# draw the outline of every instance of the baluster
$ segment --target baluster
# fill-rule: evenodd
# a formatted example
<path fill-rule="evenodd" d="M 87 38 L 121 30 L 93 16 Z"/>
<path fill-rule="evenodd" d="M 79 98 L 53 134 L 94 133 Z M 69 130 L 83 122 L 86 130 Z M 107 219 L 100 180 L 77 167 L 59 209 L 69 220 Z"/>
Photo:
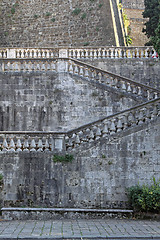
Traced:
<path fill-rule="evenodd" d="M 115 49 L 111 48 L 111 58 L 114 58 L 114 50 Z"/>
<path fill-rule="evenodd" d="M 14 137 L 11 137 L 9 146 L 9 150 L 7 151 L 14 152 L 15 152 L 15 144 L 13 138 Z"/>
<path fill-rule="evenodd" d="M 71 64 L 69 64 L 69 72 L 72 73 L 73 73 L 73 65 Z"/>
<path fill-rule="evenodd" d="M 95 141 L 94 140 L 94 133 L 92 129 L 90 129 L 90 132 L 88 138 L 89 138 L 89 142 Z"/>
<path fill-rule="evenodd" d="M 141 96 L 142 94 L 142 92 L 141 87 L 138 87 L 138 96 Z"/>
<path fill-rule="evenodd" d="M 88 69 L 85 69 L 84 76 L 87 78 L 89 78 L 89 73 Z"/>
<path fill-rule="evenodd" d="M 84 56 L 84 50 L 81 50 L 81 58 L 84 58 L 85 54 Z"/>
<path fill-rule="evenodd" d="M 126 50 L 127 51 L 125 47 L 124 52 L 124 58 L 128 57 L 127 56 Z"/>
<path fill-rule="evenodd" d="M 79 76 L 80 74 L 80 76 L 84 76 L 84 72 L 83 69 L 84 71 L 83 67 L 80 66 Z"/>
<path fill-rule="evenodd" d="M 106 52 L 103 48 L 102 53 L 102 58 L 105 58 L 106 57 L 105 52 Z"/>
<path fill-rule="evenodd" d="M 85 56 L 88 60 L 89 56 L 89 50 L 86 50 L 86 55 Z"/>
<path fill-rule="evenodd" d="M 106 137 L 108 135 L 109 131 L 108 126 L 108 122 L 106 121 L 104 121 L 104 127 L 102 133 L 103 133 L 103 137 Z"/>
<path fill-rule="evenodd" d="M 118 132 L 122 131 L 122 117 L 121 115 L 118 119 L 117 128 L 117 132 Z"/>
<path fill-rule="evenodd" d="M 6 138 L 7 137 L 4 137 L 2 145 L 2 151 L 4 152 L 8 151 L 8 144 Z"/>
<path fill-rule="evenodd" d="M 116 47 L 115 52 L 115 58 L 118 58 L 118 49 Z"/>
<path fill-rule="evenodd" d="M 128 58 L 131 58 L 131 51 L 132 50 L 128 49 Z"/>
<path fill-rule="evenodd" d="M 136 49 L 134 49 L 136 48 L 132 49 L 132 58 L 136 58 Z"/>
<path fill-rule="evenodd" d="M 44 150 L 45 152 L 49 151 L 49 146 L 50 148 L 49 143 L 49 141 L 47 137 L 46 138 L 44 146 Z"/>
<path fill-rule="evenodd" d="M 137 50 L 137 58 L 140 58 L 140 52 L 139 48 L 135 49 Z"/>
<path fill-rule="evenodd" d="M 81 56 L 81 52 L 79 48 L 76 52 L 77 54 L 77 58 L 78 60 Z"/>
<path fill-rule="evenodd" d="M 153 109 L 151 116 L 151 120 L 152 120 L 156 117 L 158 116 L 158 107 L 159 106 L 155 105 L 154 104 Z"/>
<path fill-rule="evenodd" d="M 140 109 L 138 115 L 138 125 L 143 123 L 144 116 L 143 113 L 143 109 Z"/>
<path fill-rule="evenodd" d="M 123 128 L 124 130 L 128 128 L 128 119 L 126 114 L 124 114 L 123 117 Z"/>
<path fill-rule="evenodd" d="M 120 47 L 119 52 L 119 58 L 122 58 L 122 49 Z"/>
<path fill-rule="evenodd" d="M 77 65 L 75 65 L 74 71 L 75 72 L 73 73 L 78 75 L 78 69 Z"/>
<path fill-rule="evenodd" d="M 115 119 L 111 119 L 111 124 L 109 130 L 110 128 L 110 135 L 113 135 L 116 131 L 115 123 Z"/>
<path fill-rule="evenodd" d="M 154 92 L 154 99 L 157 99 L 158 97 L 158 93 L 156 92 Z"/>
<path fill-rule="evenodd" d="M 22 150 L 22 146 L 20 138 L 18 138 L 16 146 L 17 150 L 16 148 L 16 152 L 21 152 Z"/>
<path fill-rule="evenodd" d="M 97 58 L 98 58 L 97 50 L 95 48 L 94 53 L 94 59 Z"/>
<path fill-rule="evenodd" d="M 28 139 L 25 138 L 23 146 L 23 149 L 24 147 L 23 151 L 28 152 L 29 152 L 29 144 Z"/>
<path fill-rule="evenodd" d="M 38 152 L 42 152 L 43 150 L 43 146 L 42 139 L 40 137 L 38 141 L 37 150 Z"/>
<path fill-rule="evenodd" d="M 127 88 L 127 92 L 130 92 L 128 93 L 132 92 L 131 85 L 130 83 L 127 83 L 128 87 Z"/>
<path fill-rule="evenodd" d="M 100 59 L 101 57 L 101 49 L 98 49 L 98 54 L 97 58 Z"/>
<path fill-rule="evenodd" d="M 132 89 L 133 89 L 132 93 L 135 94 L 137 94 L 137 87 L 134 85 L 132 85 Z"/>
<path fill-rule="evenodd" d="M 110 56 L 109 49 L 107 49 L 106 53 L 106 57 L 109 58 Z"/>
<path fill-rule="evenodd" d="M 96 136 L 96 140 L 100 139 L 101 135 L 101 130 L 97 125 Z"/>
<path fill-rule="evenodd" d="M 76 145 L 80 145 L 81 142 L 78 134 L 77 133 L 75 141 Z"/>
<path fill-rule="evenodd" d="M 35 139 L 32 138 L 30 146 L 30 151 L 36 151 L 36 146 Z"/>
<path fill-rule="evenodd" d="M 47 62 L 47 70 L 51 70 L 51 67 L 50 62 Z"/>
<path fill-rule="evenodd" d="M 126 82 L 124 81 L 122 81 L 122 90 L 125 91 L 127 90 L 126 86 Z"/>
<path fill-rule="evenodd" d="M 45 70 L 45 65 L 46 64 L 42 63 L 41 70 Z"/>
<path fill-rule="evenodd" d="M 148 58 L 148 49 L 143 50 L 145 51 L 145 58 Z"/>
<path fill-rule="evenodd" d="M 136 125 L 136 121 L 134 116 L 132 112 L 130 114 L 129 112 L 128 121 L 130 126 L 135 126 Z"/>

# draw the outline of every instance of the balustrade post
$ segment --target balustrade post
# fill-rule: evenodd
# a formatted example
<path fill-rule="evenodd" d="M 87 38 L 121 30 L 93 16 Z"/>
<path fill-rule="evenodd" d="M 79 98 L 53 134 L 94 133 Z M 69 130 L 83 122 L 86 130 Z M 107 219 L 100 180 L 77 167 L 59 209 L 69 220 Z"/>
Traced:
<path fill-rule="evenodd" d="M 60 134 L 55 137 L 54 138 L 54 149 L 60 152 L 64 150 L 65 150 L 64 147 L 64 141 L 65 135 L 64 134 Z"/>

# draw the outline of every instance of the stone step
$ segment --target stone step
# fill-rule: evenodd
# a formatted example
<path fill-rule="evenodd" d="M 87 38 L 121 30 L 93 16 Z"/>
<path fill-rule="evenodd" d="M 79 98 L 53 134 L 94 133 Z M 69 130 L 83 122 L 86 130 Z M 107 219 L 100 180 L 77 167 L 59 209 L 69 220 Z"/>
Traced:
<path fill-rule="evenodd" d="M 2 218 L 5 220 L 41 220 L 62 219 L 89 219 L 98 218 L 102 219 L 113 218 L 131 218 L 133 214 L 133 210 L 125 209 L 94 209 L 66 208 L 30 208 L 24 207 L 26 208 L 18 207 L 11 207 L 5 208 L 5 207 L 1 209 L 2 213 Z"/>

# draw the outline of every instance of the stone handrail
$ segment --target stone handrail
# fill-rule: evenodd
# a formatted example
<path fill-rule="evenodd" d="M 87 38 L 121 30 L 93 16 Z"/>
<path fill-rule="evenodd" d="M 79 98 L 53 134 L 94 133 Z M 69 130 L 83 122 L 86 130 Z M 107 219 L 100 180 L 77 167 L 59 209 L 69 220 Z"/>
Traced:
<path fill-rule="evenodd" d="M 63 151 L 64 145 L 64 133 L 46 132 L 35 132 L 19 131 L 13 132 L 15 131 L 0 131 L 0 152 L 22 152 L 20 151 L 29 152 L 33 152 L 38 151 L 36 152 L 56 151 Z"/>
<path fill-rule="evenodd" d="M 108 87 L 119 91 L 123 93 L 130 94 L 135 97 L 143 98 L 149 100 L 160 97 L 160 91 L 156 89 L 143 84 L 138 83 L 134 81 L 103 70 L 91 65 L 74 59 L 62 58 L 57 58 L 53 59 L 0 59 L 0 71 L 5 72 L 13 71 L 17 72 L 48 71 L 53 71 L 58 73 L 63 72 L 67 72 L 89 80 L 89 81 L 93 81 L 97 83 L 103 84 Z"/>
<path fill-rule="evenodd" d="M 153 47 L 116 47 L 112 46 L 114 47 L 86 47 L 88 48 L 83 47 L 79 48 L 0 48 L 0 58 L 16 59 L 39 58 L 45 58 L 49 59 L 57 57 L 61 57 L 65 58 L 66 57 L 80 59 L 98 59 L 113 58 L 117 59 L 118 58 L 151 58 L 153 54 L 154 56 L 156 53 Z"/>
<path fill-rule="evenodd" d="M 100 139 L 101 138 L 109 138 L 110 136 L 120 132 L 122 132 L 136 126 L 139 126 L 152 120 L 153 120 L 159 116 L 160 116 L 160 97 L 159 99 L 153 100 L 148 102 L 134 107 L 115 114 L 83 126 L 68 132 L 65 138 L 65 145 L 67 150 L 71 150 L 83 144 L 92 142 Z"/>

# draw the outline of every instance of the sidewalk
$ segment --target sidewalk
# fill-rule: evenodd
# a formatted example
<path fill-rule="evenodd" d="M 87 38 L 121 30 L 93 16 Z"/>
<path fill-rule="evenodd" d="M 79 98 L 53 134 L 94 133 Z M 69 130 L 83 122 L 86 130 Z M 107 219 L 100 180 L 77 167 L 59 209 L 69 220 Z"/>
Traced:
<path fill-rule="evenodd" d="M 95 239 L 126 239 L 124 240 L 131 239 L 160 239 L 160 222 L 156 221 L 142 220 L 132 220 L 110 219 L 101 219 L 85 220 L 80 219 L 76 220 L 64 220 L 38 221 L 34 220 L 30 221 L 0 221 L 0 240 L 5 239 L 11 240 L 16 239 L 31 240 L 44 239 L 42 240 L 52 239 L 56 240 L 61 239 L 75 240 L 78 239 L 82 240 Z"/>

